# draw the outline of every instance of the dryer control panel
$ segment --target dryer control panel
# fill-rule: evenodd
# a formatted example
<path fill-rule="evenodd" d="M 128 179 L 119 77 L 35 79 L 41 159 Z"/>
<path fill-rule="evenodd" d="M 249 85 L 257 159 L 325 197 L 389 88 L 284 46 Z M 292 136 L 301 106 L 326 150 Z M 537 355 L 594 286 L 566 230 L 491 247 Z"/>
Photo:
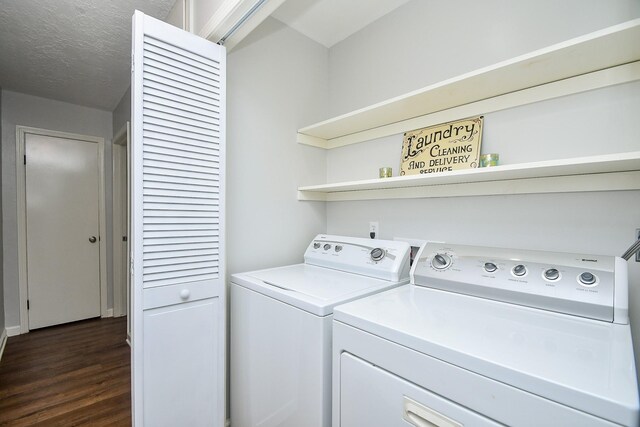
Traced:
<path fill-rule="evenodd" d="M 426 243 L 421 249 L 411 271 L 411 284 L 423 286 L 568 314 L 609 322 L 628 324 L 628 282 L 626 262 L 619 257 L 534 251 L 436 243 Z"/>
<path fill-rule="evenodd" d="M 314 238 L 305 252 L 304 258 L 306 264 L 314 265 L 391 281 L 398 282 L 409 279 L 409 263 L 411 249 L 409 244 L 405 242 L 320 234 Z"/>

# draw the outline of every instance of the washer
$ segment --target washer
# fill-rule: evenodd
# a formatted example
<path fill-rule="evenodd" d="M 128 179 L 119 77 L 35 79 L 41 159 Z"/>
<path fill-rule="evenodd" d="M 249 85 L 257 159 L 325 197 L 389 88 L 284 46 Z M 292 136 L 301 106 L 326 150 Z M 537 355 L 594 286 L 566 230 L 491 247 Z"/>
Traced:
<path fill-rule="evenodd" d="M 525 251 L 427 243 L 421 249 L 411 271 L 411 284 L 337 307 L 334 313 L 333 390 L 333 427 L 378 426 L 586 426 L 639 425 L 638 389 L 627 307 L 628 285 L 626 261 L 615 257 Z"/>
<path fill-rule="evenodd" d="M 364 239 L 319 234 L 309 245 L 304 255 L 305 263 L 232 275 L 231 283 L 230 306 L 230 360 L 231 422 L 234 427 L 271 426 L 329 426 L 331 422 L 331 373 L 332 315 L 334 306 L 395 287 L 409 282 L 410 246 L 404 242 Z"/>

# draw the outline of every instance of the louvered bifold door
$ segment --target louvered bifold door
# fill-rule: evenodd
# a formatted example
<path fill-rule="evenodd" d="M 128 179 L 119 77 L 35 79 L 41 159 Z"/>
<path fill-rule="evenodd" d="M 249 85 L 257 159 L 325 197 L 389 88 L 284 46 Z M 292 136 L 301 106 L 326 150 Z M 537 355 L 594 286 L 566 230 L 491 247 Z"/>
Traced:
<path fill-rule="evenodd" d="M 224 282 L 224 116 L 225 48 L 136 12 L 134 19 L 132 83 L 132 235 L 133 349 L 132 353 L 134 420 L 137 425 L 153 426 L 200 425 L 222 426 L 224 422 L 225 287 Z"/>

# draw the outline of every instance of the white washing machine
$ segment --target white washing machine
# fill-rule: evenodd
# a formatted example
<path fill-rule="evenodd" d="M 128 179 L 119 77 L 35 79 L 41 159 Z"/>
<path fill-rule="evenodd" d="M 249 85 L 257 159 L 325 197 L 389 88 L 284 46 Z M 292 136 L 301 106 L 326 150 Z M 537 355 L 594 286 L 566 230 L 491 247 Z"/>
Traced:
<path fill-rule="evenodd" d="M 230 353 L 231 423 L 233 427 L 266 427 L 277 426 L 306 427 L 328 427 L 331 422 L 331 369 L 332 317 L 334 306 L 408 283 L 410 263 L 410 245 L 404 242 L 365 239 L 326 235 L 318 235 L 309 245 L 304 256 L 305 263 L 232 275 L 231 283 L 230 306 Z"/>
<path fill-rule="evenodd" d="M 337 307 L 334 313 L 333 386 L 333 427 L 385 426 L 584 426 L 639 426 L 638 390 L 627 307 L 628 285 L 626 261 L 616 257 L 537 252 L 427 243 L 421 250 L 411 270 L 411 284 Z"/>

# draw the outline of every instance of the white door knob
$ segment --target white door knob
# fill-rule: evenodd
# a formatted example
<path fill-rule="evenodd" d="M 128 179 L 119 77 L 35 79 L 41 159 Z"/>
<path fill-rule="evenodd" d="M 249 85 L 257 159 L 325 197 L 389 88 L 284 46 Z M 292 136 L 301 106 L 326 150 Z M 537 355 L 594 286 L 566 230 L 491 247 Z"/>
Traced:
<path fill-rule="evenodd" d="M 186 300 L 188 299 L 190 295 L 190 291 L 188 289 L 184 289 L 180 291 L 180 297 L 182 300 Z"/>

